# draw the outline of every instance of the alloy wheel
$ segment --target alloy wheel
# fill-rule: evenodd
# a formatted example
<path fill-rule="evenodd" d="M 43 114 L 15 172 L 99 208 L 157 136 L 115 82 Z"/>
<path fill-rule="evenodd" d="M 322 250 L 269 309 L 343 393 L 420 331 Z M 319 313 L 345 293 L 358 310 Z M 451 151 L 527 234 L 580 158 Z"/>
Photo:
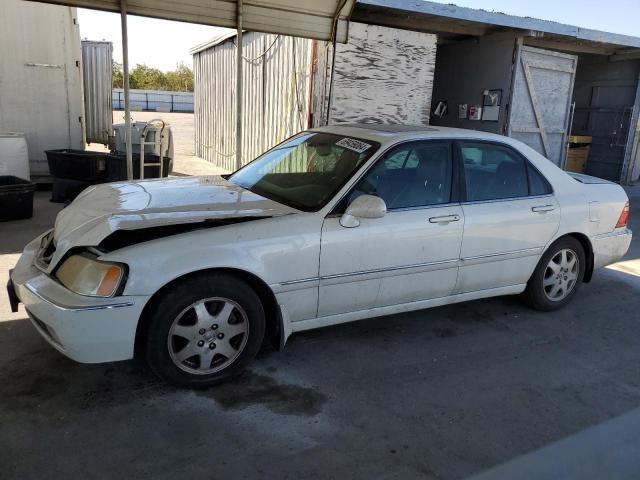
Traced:
<path fill-rule="evenodd" d="M 560 301 L 566 298 L 574 289 L 578 279 L 580 265 L 578 256 L 572 249 L 562 249 L 555 254 L 550 260 L 545 270 L 543 280 L 543 287 L 546 297 L 552 301 Z"/>
<path fill-rule="evenodd" d="M 187 373 L 199 375 L 211 374 L 222 370 L 233 363 L 242 352 L 247 342 L 249 334 L 249 322 L 245 310 L 238 304 L 232 300 L 222 297 L 214 297 L 196 301 L 183 310 L 171 324 L 167 340 L 167 346 L 171 359 L 175 365 Z"/>

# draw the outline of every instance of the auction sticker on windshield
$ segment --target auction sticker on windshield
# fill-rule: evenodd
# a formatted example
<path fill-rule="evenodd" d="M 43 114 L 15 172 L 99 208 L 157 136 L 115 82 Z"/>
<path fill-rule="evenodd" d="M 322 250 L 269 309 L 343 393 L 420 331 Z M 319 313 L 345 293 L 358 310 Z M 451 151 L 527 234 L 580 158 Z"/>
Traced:
<path fill-rule="evenodd" d="M 336 145 L 359 153 L 363 153 L 364 152 L 371 147 L 371 145 L 356 139 L 346 137 L 336 142 Z"/>

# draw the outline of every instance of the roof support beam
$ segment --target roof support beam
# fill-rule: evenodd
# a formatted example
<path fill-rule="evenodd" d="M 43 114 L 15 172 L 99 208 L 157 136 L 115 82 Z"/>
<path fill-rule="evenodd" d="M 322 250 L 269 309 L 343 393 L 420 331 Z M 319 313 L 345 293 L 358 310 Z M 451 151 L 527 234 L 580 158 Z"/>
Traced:
<path fill-rule="evenodd" d="M 621 61 L 636 60 L 640 59 L 640 51 L 633 49 L 624 50 L 620 50 L 609 57 L 609 61 Z"/>
<path fill-rule="evenodd" d="M 421 16 L 381 9 L 371 6 L 359 5 L 351 19 L 354 21 L 365 23 L 428 33 L 446 33 L 470 36 L 483 36 L 491 31 L 491 29 L 480 24 L 475 25 L 471 24 L 462 25 L 446 18 Z"/>
<path fill-rule="evenodd" d="M 121 28 L 123 56 L 123 82 L 125 109 L 125 131 L 126 153 L 127 175 L 128 180 L 133 180 L 132 146 L 131 124 L 130 103 L 130 90 L 129 73 L 128 50 L 128 38 L 127 15 L 127 0 L 120 0 Z"/>
<path fill-rule="evenodd" d="M 541 48 L 546 48 L 576 53 L 580 53 L 604 55 L 610 55 L 615 51 L 611 48 L 608 48 L 582 44 L 579 42 L 568 42 L 558 41 L 546 38 L 524 36 L 524 44 Z"/>
<path fill-rule="evenodd" d="M 243 36 L 242 28 L 243 24 L 243 0 L 237 0 L 237 22 L 236 57 L 236 170 L 240 169 L 242 165 L 242 124 L 243 110 L 242 106 L 243 92 Z"/>

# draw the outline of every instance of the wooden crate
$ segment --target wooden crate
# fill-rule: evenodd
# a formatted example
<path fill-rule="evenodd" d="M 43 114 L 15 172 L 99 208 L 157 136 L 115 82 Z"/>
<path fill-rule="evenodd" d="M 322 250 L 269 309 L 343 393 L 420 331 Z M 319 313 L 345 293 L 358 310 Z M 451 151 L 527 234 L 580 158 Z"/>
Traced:
<path fill-rule="evenodd" d="M 565 166 L 565 170 L 578 173 L 584 173 L 586 169 L 586 165 L 589 154 L 590 146 L 583 146 L 581 147 L 571 147 L 569 148 L 566 162 Z"/>

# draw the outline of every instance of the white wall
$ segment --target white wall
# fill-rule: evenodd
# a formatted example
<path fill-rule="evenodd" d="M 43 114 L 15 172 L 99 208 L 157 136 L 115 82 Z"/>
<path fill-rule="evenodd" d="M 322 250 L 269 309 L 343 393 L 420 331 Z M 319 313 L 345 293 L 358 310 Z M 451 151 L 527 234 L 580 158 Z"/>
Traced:
<path fill-rule="evenodd" d="M 19 0 L 1 0 L 0 8 L 0 131 L 25 132 L 28 144 L 32 178 L 49 174 L 44 150 L 64 148 L 84 148 L 83 109 L 83 91 L 81 69 L 81 44 L 75 9 Z"/>
<path fill-rule="evenodd" d="M 398 123 L 420 125 L 429 125 L 436 52 L 436 35 L 352 22 L 349 27 L 349 41 L 345 44 L 337 44 L 329 119 L 330 124 L 359 122 L 380 123 Z"/>

